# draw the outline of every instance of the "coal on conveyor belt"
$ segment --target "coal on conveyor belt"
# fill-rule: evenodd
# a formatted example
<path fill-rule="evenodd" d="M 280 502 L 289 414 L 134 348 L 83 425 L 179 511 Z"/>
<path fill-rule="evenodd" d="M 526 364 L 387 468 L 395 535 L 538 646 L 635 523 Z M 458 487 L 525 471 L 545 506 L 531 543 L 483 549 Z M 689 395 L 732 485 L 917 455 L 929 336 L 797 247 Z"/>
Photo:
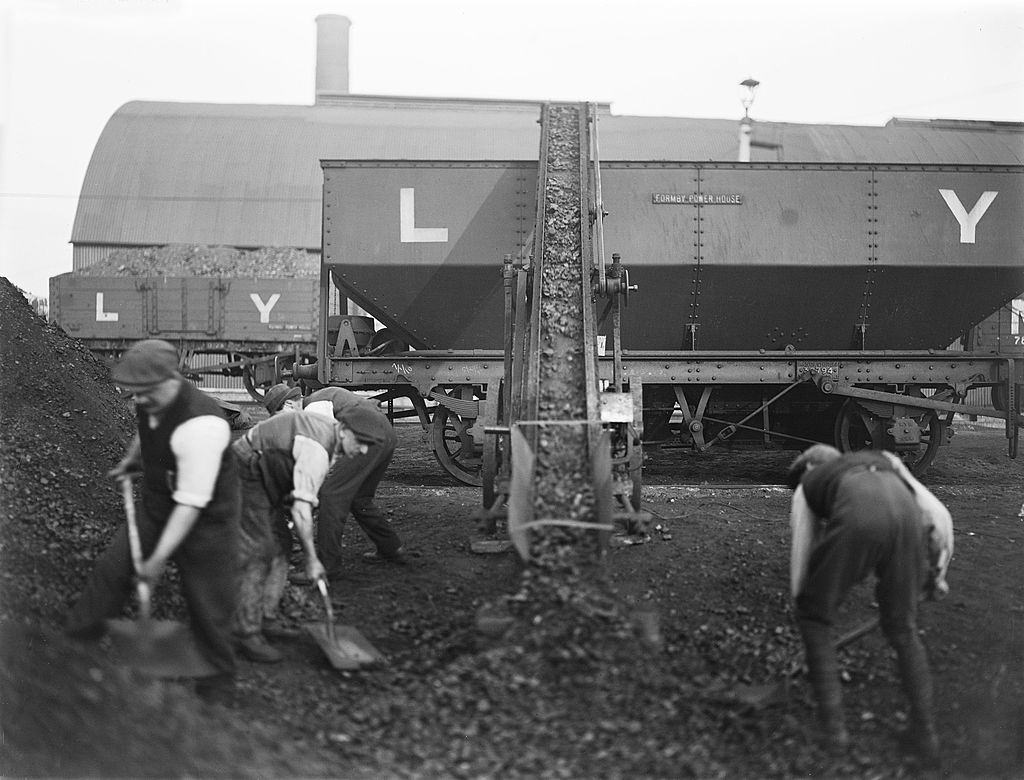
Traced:
<path fill-rule="evenodd" d="M 586 226 L 582 209 L 581 155 L 590 153 L 581 133 L 580 107 L 575 105 L 551 105 L 545 111 L 542 132 L 546 133 L 546 158 L 543 162 L 542 222 L 543 250 L 537 270 L 542 276 L 538 316 L 540 320 L 538 410 L 539 420 L 566 421 L 587 420 L 587 375 L 584 357 L 583 307 L 589 303 L 587 260 L 584 256 L 581 229 Z M 586 425 L 540 425 L 536 441 L 535 508 L 537 517 L 590 521 L 593 501 L 588 448 L 588 431 Z M 547 549 L 545 556 L 573 558 L 578 551 L 572 550 L 573 545 L 585 541 L 585 536 L 562 525 L 545 526 L 536 544 Z"/>

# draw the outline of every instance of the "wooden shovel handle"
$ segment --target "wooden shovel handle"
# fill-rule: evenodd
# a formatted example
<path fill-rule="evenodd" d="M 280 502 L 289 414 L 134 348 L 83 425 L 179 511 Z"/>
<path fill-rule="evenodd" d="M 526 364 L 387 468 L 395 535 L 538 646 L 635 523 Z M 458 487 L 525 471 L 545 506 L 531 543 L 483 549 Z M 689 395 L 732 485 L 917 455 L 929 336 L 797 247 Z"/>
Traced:
<path fill-rule="evenodd" d="M 878 617 L 873 617 L 862 624 L 852 629 L 841 636 L 835 641 L 834 646 L 837 650 L 855 641 L 871 632 L 878 627 L 880 622 Z"/>
<path fill-rule="evenodd" d="M 132 561 L 136 572 L 140 569 L 142 561 L 141 545 L 136 518 L 131 476 L 123 476 L 119 481 L 126 515 Z"/>
<path fill-rule="evenodd" d="M 134 568 L 137 574 L 142 564 L 142 552 L 136 517 L 131 476 L 124 476 L 119 479 L 126 516 L 131 554 Z M 150 613 L 151 592 L 149 584 L 140 580 L 137 584 L 140 616 L 145 619 L 149 617 Z"/>
<path fill-rule="evenodd" d="M 317 586 L 322 596 L 325 607 L 325 625 L 328 637 L 333 644 L 335 641 L 335 625 L 333 609 L 328 590 L 327 580 L 324 576 L 317 580 Z"/>

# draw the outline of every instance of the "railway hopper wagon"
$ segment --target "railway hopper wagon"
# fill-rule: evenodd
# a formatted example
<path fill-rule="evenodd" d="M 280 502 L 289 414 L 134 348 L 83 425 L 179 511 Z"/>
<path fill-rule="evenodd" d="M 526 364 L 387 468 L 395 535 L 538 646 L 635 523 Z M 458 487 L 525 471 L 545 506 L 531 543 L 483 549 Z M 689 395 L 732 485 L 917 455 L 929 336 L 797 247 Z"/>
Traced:
<path fill-rule="evenodd" d="M 974 387 L 1000 388 L 1010 455 L 1016 455 L 1021 365 L 1007 341 L 975 343 L 966 351 L 946 348 L 1024 290 L 1024 169 L 1019 166 L 894 164 L 630 162 L 602 161 L 592 168 L 594 243 L 624 295 L 621 315 L 599 317 L 599 360 L 603 377 L 618 359 L 635 403 L 635 433 L 647 443 L 674 441 L 702 450 L 724 443 L 799 448 L 820 440 L 844 448 L 883 447 L 898 451 L 919 471 L 925 470 L 950 435 L 953 413 L 992 414 L 963 403 Z M 335 286 L 384 324 L 385 334 L 373 337 L 393 354 L 366 357 L 329 326 L 327 311 L 321 306 L 316 364 L 296 367 L 294 377 L 309 382 L 382 390 L 381 398 L 408 397 L 430 431 L 434 450 L 445 469 L 464 481 L 480 483 L 483 429 L 496 415 L 513 289 L 529 271 L 537 204 L 536 162 L 324 161 L 322 302 Z M 621 339 L 611 342 L 613 322 L 621 323 Z"/>
<path fill-rule="evenodd" d="M 319 310 L 319 292 L 316 278 L 249 277 L 91 276 L 68 273 L 50 279 L 50 319 L 101 357 L 115 358 L 137 340 L 151 338 L 164 339 L 177 345 L 187 373 L 195 379 L 204 374 L 240 376 L 252 396 L 260 398 L 260 388 L 271 382 L 285 360 L 291 366 L 313 354 Z M 196 355 L 222 356 L 220 362 L 194 366 Z"/>

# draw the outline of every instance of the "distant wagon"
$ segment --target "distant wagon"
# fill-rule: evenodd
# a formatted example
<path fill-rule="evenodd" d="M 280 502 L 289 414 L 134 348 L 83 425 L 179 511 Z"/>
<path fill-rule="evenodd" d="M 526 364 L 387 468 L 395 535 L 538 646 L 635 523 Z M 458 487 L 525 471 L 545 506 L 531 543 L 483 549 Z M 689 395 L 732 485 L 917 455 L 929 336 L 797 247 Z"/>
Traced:
<path fill-rule="evenodd" d="M 252 391 L 268 376 L 273 376 L 273 362 L 288 358 L 291 364 L 313 348 L 318 317 L 319 293 L 316 279 L 271 277 L 93 276 L 68 273 L 50 279 L 50 318 L 100 356 L 114 358 L 139 339 L 158 338 L 172 342 L 178 347 L 185 365 L 195 373 L 240 376 Z M 215 356 L 215 361 L 201 361 L 202 356 Z"/>

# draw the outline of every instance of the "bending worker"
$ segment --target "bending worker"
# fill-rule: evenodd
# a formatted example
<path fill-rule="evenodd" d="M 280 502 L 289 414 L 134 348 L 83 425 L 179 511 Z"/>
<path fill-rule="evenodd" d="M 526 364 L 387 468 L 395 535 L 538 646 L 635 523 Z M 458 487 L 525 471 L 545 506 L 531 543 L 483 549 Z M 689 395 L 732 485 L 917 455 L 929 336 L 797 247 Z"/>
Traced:
<path fill-rule="evenodd" d="M 141 470 L 141 508 L 137 521 L 143 557 L 137 576 L 155 586 L 169 559 L 174 559 L 179 570 L 184 595 L 200 650 L 223 677 L 205 682 L 205 687 L 230 682 L 236 669 L 231 634 L 231 619 L 235 609 L 239 507 L 239 484 L 235 462 L 230 452 L 231 429 L 218 403 L 178 374 L 178 354 L 170 342 L 146 339 L 133 345 L 112 370 L 113 381 L 134 396 L 138 431 L 123 458 L 108 474 L 119 479 Z M 66 631 L 74 637 L 97 637 L 104 632 L 103 620 L 118 616 L 132 589 L 133 566 L 127 528 L 122 526 L 97 564 L 81 596 L 67 618 Z"/>
<path fill-rule="evenodd" d="M 268 643 L 264 632 L 267 622 L 278 623 L 277 611 L 287 580 L 288 553 L 291 547 L 291 536 L 284 513 L 286 507 L 305 554 L 306 574 L 311 583 L 321 579 L 326 573 L 314 546 L 312 512 L 319 502 L 317 497 L 335 455 L 354 456 L 365 449 L 353 428 L 322 414 L 299 411 L 274 416 L 256 425 L 234 443 L 233 449 L 239 461 L 243 500 L 242 505 L 240 551 L 241 572 L 239 602 L 234 625 L 239 648 L 250 661 L 271 663 L 281 660 L 283 654 Z"/>
<path fill-rule="evenodd" d="M 376 548 L 364 554 L 364 559 L 371 562 L 402 562 L 401 540 L 375 502 L 375 493 L 393 457 L 397 440 L 393 426 L 375 403 L 341 387 L 326 387 L 302 399 L 298 388 L 279 383 L 267 392 L 265 403 L 271 414 L 286 410 L 301 401 L 306 411 L 317 412 L 333 418 L 356 433 L 362 446 L 358 452 L 335 460 L 320 490 L 316 537 L 317 550 L 330 580 L 342 575 L 342 538 L 345 523 L 350 512 Z"/>
<path fill-rule="evenodd" d="M 952 523 L 948 511 L 907 469 L 896 455 L 879 451 L 861 451 L 844 455 L 828 445 L 814 445 L 798 457 L 789 469 L 788 482 L 795 489 L 791 507 L 792 540 L 791 583 L 799 628 L 804 642 L 810 679 L 817 699 L 820 720 L 831 748 L 842 750 L 850 744 L 843 714 L 838 665 L 831 633 L 837 610 L 849 591 L 873 572 L 877 578 L 875 590 L 883 633 L 895 651 L 904 690 L 910 702 L 910 728 L 903 738 L 904 745 L 928 764 L 938 763 L 938 742 L 932 708 L 932 683 L 925 650 L 917 631 L 917 607 L 923 592 L 932 599 L 949 591 L 944 578 L 953 550 Z"/>

